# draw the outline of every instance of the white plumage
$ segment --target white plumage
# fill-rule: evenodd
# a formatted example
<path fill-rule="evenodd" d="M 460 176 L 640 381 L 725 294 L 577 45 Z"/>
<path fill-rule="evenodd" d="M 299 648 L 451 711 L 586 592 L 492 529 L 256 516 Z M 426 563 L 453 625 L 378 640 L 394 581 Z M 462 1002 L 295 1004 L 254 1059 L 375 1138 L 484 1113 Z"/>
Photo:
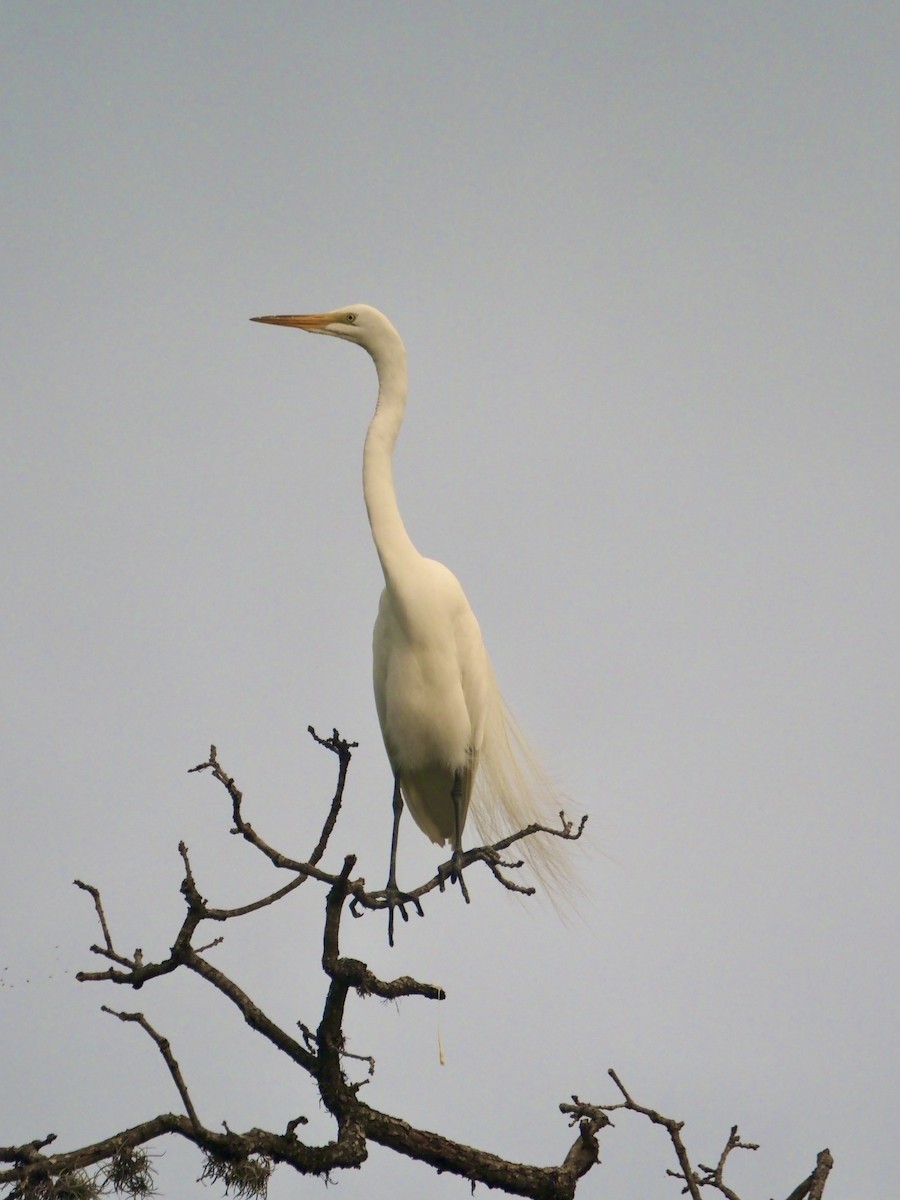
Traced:
<path fill-rule="evenodd" d="M 254 320 L 335 336 L 362 346 L 372 356 L 378 376 L 378 399 L 364 445 L 363 488 L 371 529 L 385 579 L 373 637 L 373 675 L 376 705 L 385 746 L 398 789 L 418 826 L 433 841 L 458 850 L 470 807 L 482 841 L 492 843 L 534 822 L 559 827 L 560 801 L 506 710 L 484 646 L 479 625 L 458 580 L 445 565 L 420 555 L 406 532 L 396 500 L 391 459 L 404 414 L 407 395 L 406 351 L 396 329 L 382 313 L 367 305 L 359 304 L 320 314 L 259 317 Z M 565 841 L 540 833 L 516 844 L 556 902 L 565 901 L 575 883 Z"/>

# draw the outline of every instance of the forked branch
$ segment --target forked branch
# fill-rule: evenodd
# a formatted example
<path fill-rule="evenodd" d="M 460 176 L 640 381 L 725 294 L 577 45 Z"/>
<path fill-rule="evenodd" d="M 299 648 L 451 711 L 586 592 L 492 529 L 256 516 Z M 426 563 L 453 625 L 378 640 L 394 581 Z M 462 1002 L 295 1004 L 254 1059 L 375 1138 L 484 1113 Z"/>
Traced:
<path fill-rule="evenodd" d="M 202 895 L 184 842 L 178 848 L 184 870 L 180 888 L 186 911 L 165 958 L 147 962 L 141 948 L 127 954 L 118 948 L 98 888 L 78 880 L 75 885 L 91 896 L 103 939 L 90 950 L 106 964 L 102 970 L 79 972 L 78 981 L 111 983 L 136 989 L 177 970 L 188 970 L 206 982 L 240 1014 L 245 1024 L 310 1078 L 334 1124 L 333 1137 L 320 1144 L 299 1137 L 307 1118 L 291 1113 L 282 1133 L 253 1128 L 243 1132 L 212 1129 L 203 1123 L 170 1042 L 142 1013 L 102 1008 L 120 1021 L 137 1025 L 156 1044 L 184 1112 L 164 1113 L 83 1147 L 52 1153 L 56 1134 L 0 1149 L 0 1187 L 7 1186 L 6 1200 L 45 1200 L 80 1197 L 91 1200 L 112 1188 L 120 1195 L 143 1198 L 153 1188 L 152 1163 L 146 1146 L 163 1135 L 176 1135 L 196 1145 L 206 1157 L 201 1179 L 220 1182 L 232 1196 L 263 1196 L 273 1169 L 283 1163 L 300 1174 L 330 1178 L 338 1169 L 361 1166 L 371 1141 L 435 1169 L 515 1195 L 542 1200 L 571 1200 L 581 1179 L 599 1162 L 599 1133 L 613 1125 L 608 1113 L 620 1108 L 640 1114 L 668 1130 L 680 1170 L 671 1172 L 695 1200 L 704 1186 L 716 1189 L 730 1200 L 739 1200 L 722 1178 L 731 1151 L 755 1148 L 740 1140 L 735 1126 L 715 1167 L 692 1168 L 681 1135 L 683 1124 L 635 1102 L 614 1072 L 609 1072 L 623 1099 L 612 1105 L 595 1105 L 577 1099 L 560 1107 L 578 1133 L 556 1166 L 517 1163 L 413 1125 L 364 1103 L 359 1094 L 367 1079 L 352 1081 L 347 1060 L 367 1062 L 369 1078 L 375 1070 L 374 1058 L 346 1050 L 345 1017 L 353 996 L 442 1001 L 444 988 L 406 976 L 383 980 L 363 961 L 342 954 L 340 925 L 348 908 L 356 914 L 388 907 L 384 891 L 367 891 L 364 879 L 354 878 L 355 856 L 345 856 L 337 873 L 323 870 L 322 862 L 341 807 L 353 744 L 337 734 L 322 739 L 310 728 L 313 738 L 338 758 L 338 781 L 321 831 L 307 860 L 294 859 L 269 844 L 246 819 L 243 793 L 219 763 L 215 747 L 193 771 L 211 773 L 229 795 L 234 833 L 290 879 L 283 885 L 234 909 L 215 907 Z M 310 879 L 326 886 L 321 963 L 329 984 L 316 1021 L 298 1021 L 299 1037 L 273 1020 L 209 958 L 222 936 L 195 945 L 206 921 L 220 927 L 276 903 Z M 468 868 L 481 861 L 504 886 L 526 893 L 534 890 L 509 880 L 504 873 L 521 866 L 500 856 L 522 838 L 538 835 L 577 839 L 583 831 L 562 818 L 559 830 L 533 825 L 495 844 L 466 851 L 456 864 Z M 832 1159 L 825 1150 L 812 1174 L 787 1200 L 820 1200 Z M 447 864 L 411 894 L 417 899 L 444 886 Z"/>

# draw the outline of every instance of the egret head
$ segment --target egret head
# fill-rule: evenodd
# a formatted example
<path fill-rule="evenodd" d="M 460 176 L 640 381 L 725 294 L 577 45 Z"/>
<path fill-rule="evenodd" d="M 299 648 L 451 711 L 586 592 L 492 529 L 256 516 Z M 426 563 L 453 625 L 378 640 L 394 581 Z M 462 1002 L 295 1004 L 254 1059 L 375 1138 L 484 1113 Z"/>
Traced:
<path fill-rule="evenodd" d="M 388 318 L 376 309 L 366 304 L 355 304 L 336 310 L 315 314 L 259 316 L 250 319 L 254 321 L 301 329 L 314 333 L 330 335 L 361 345 L 376 359 L 383 349 L 400 344 L 399 336 Z"/>

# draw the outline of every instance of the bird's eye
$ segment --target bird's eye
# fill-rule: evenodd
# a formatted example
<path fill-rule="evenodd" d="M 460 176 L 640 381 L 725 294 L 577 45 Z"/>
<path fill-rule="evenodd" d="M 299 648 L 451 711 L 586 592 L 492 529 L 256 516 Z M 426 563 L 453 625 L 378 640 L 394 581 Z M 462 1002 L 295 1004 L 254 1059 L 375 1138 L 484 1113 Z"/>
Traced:
<path fill-rule="evenodd" d="M 348 323 L 355 323 L 356 319 L 356 313 L 348 313 L 345 318 Z"/>

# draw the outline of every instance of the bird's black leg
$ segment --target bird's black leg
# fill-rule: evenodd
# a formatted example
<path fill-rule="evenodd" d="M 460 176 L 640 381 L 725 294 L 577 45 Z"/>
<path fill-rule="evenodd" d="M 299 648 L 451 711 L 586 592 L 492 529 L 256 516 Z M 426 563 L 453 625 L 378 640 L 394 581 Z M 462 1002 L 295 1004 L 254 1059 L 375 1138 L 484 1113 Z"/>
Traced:
<path fill-rule="evenodd" d="M 399 833 L 399 824 L 403 809 L 403 803 L 400 786 L 399 777 L 395 776 L 392 804 L 393 812 L 393 817 L 388 886 L 396 891 L 396 861 Z"/>
<path fill-rule="evenodd" d="M 451 878 L 459 882 L 461 891 L 466 903 L 471 902 L 463 876 L 461 839 L 462 829 L 462 773 L 456 770 L 451 792 L 454 814 L 454 845 L 452 859 L 453 864 Z"/>
<path fill-rule="evenodd" d="M 403 809 L 403 803 L 400 786 L 399 777 L 395 776 L 392 806 L 393 810 L 393 818 L 389 875 L 385 891 L 388 910 L 388 928 L 389 946 L 394 947 L 394 909 L 398 908 L 404 921 L 409 920 L 405 909 L 405 903 L 413 903 L 420 916 L 424 915 L 419 899 L 399 890 L 396 880 L 396 859 L 398 846 L 399 824 Z"/>

